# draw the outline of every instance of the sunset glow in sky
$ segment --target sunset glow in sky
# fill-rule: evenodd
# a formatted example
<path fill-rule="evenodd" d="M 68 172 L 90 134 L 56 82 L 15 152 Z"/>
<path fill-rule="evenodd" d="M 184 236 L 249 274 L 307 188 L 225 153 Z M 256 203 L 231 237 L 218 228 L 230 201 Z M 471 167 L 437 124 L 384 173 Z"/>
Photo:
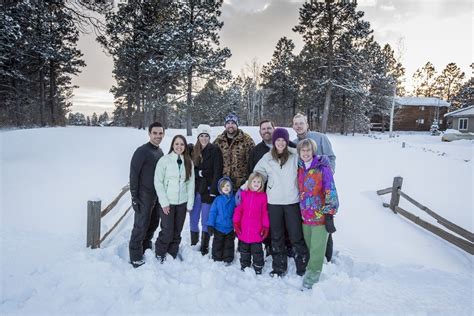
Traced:
<path fill-rule="evenodd" d="M 472 62 L 473 41 L 472 24 L 472 2 L 468 0 L 425 0 L 421 1 L 397 0 L 358 0 L 358 9 L 365 12 L 364 19 L 370 22 L 376 39 L 381 46 L 388 42 L 395 51 L 401 53 L 401 60 L 406 70 L 406 85 L 410 91 L 412 74 L 430 60 L 439 74 L 449 62 L 455 62 L 466 74 L 466 79 L 472 75 L 469 66 Z M 221 20 L 225 22 L 221 32 L 221 47 L 227 46 L 231 50 L 232 56 L 227 63 L 227 67 L 236 76 L 255 58 L 262 66 L 270 61 L 277 41 L 284 36 L 292 39 L 296 44 L 295 54 L 304 46 L 300 35 L 291 30 L 298 24 L 299 9 L 304 1 L 290 0 L 225 0 L 222 9 Z M 113 65 L 111 57 L 106 56 L 99 44 L 95 40 L 95 34 L 81 35 L 79 47 L 83 52 L 87 66 L 73 82 L 81 87 L 74 92 L 72 112 L 79 111 L 88 115 L 94 112 L 101 113 L 105 111 L 113 112 L 113 97 L 108 91 L 114 83 L 112 72 Z"/>

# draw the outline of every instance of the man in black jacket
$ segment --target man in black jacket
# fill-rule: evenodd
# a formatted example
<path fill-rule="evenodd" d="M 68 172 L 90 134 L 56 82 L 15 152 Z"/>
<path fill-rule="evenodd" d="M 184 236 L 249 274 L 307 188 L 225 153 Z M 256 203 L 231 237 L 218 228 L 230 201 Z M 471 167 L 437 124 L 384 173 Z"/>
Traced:
<path fill-rule="evenodd" d="M 148 127 L 149 135 L 149 142 L 137 148 L 131 160 L 130 173 L 130 190 L 132 198 L 132 206 L 135 212 L 134 217 L 134 226 L 132 230 L 129 246 L 130 259 L 130 263 L 136 268 L 144 264 L 143 255 L 146 249 L 152 249 L 152 244 L 151 240 L 159 223 L 159 211 L 161 208 L 154 186 L 155 167 L 159 159 L 163 156 L 163 152 L 159 146 L 165 134 L 164 128 L 160 122 L 154 122 Z"/>

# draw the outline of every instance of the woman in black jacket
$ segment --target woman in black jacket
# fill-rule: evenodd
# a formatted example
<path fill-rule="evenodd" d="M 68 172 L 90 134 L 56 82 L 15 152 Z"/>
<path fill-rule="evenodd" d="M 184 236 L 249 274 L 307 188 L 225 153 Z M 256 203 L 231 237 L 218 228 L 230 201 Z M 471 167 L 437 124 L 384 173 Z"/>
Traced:
<path fill-rule="evenodd" d="M 215 197 L 218 193 L 217 184 L 218 180 L 222 177 L 223 161 L 221 150 L 210 142 L 210 125 L 200 124 L 197 129 L 198 134 L 196 143 L 193 148 L 191 156 L 195 167 L 195 197 L 194 206 L 191 212 L 190 217 L 191 245 L 197 245 L 199 238 L 199 220 L 201 219 L 202 232 L 201 241 L 201 246 L 200 250 L 203 255 L 207 255 L 209 248 L 209 235 L 207 231 L 207 224 L 210 207 Z"/>

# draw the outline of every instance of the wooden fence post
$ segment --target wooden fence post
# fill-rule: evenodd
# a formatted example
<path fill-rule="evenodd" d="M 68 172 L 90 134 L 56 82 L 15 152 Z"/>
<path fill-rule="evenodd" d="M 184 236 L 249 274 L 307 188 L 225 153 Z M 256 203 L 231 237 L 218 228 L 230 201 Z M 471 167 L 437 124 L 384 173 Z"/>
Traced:
<path fill-rule="evenodd" d="M 87 247 L 91 247 L 93 249 L 100 247 L 100 238 L 101 204 L 101 200 L 97 200 L 93 201 L 89 200 L 87 203 Z"/>
<path fill-rule="evenodd" d="M 402 177 L 398 176 L 399 177 L 394 177 L 392 189 L 391 193 L 390 208 L 394 213 L 397 213 L 395 207 L 398 206 L 400 198 L 399 190 L 401 190 L 403 179 Z"/>

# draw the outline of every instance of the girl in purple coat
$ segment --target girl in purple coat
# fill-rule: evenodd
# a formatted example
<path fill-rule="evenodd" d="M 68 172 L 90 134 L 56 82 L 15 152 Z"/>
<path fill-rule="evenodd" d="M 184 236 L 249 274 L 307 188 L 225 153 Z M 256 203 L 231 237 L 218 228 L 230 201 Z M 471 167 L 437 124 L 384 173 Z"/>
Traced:
<path fill-rule="evenodd" d="M 303 232 L 305 241 L 310 253 L 310 257 L 303 280 L 303 288 L 310 289 L 319 279 L 322 270 L 327 241 L 328 237 L 328 233 L 334 233 L 333 215 L 337 213 L 339 205 L 337 193 L 332 173 L 326 156 L 316 156 L 317 144 L 311 139 L 306 139 L 298 143 L 297 148 L 300 159 L 298 165 L 298 183 L 301 214 L 303 221 Z"/>
<path fill-rule="evenodd" d="M 253 259 L 253 267 L 256 274 L 261 274 L 264 263 L 264 258 L 262 242 L 268 235 L 270 226 L 267 205 L 267 194 L 263 192 L 264 186 L 263 176 L 257 173 L 253 173 L 249 176 L 248 185 L 248 190 L 241 191 L 241 201 L 234 211 L 233 221 L 234 229 L 239 240 L 239 245 L 241 269 L 243 270 L 251 265 L 251 259 Z"/>

